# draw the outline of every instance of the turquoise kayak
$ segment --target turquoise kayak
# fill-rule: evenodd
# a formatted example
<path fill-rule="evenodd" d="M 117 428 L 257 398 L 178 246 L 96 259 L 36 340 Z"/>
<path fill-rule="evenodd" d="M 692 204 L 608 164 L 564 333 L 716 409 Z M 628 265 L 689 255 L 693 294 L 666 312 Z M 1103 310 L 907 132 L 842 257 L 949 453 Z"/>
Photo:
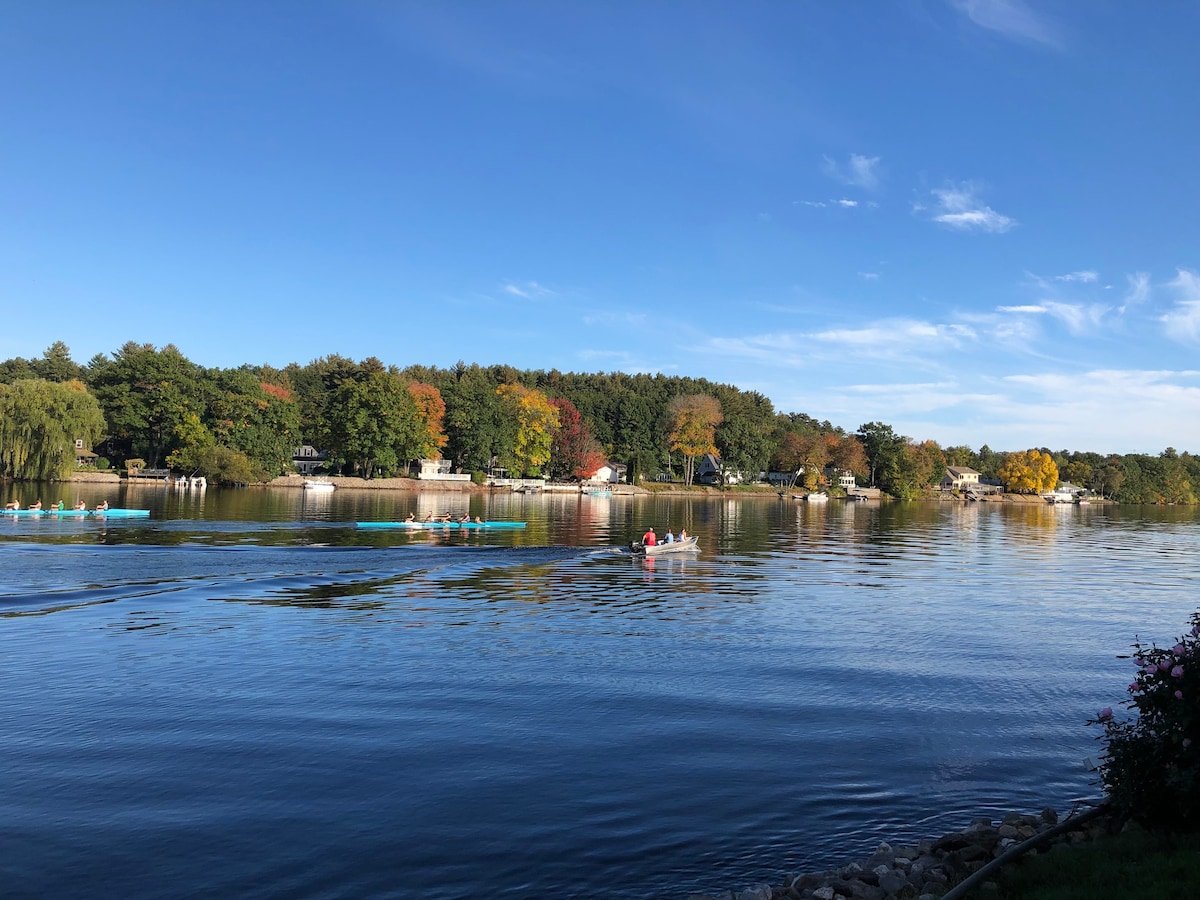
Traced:
<path fill-rule="evenodd" d="M 402 528 L 425 529 L 450 528 L 471 529 L 475 528 L 502 529 L 523 528 L 527 526 L 525 522 L 499 521 L 463 522 L 448 521 L 444 522 L 388 521 L 369 521 L 365 522 L 355 522 L 357 528 Z"/>
<path fill-rule="evenodd" d="M 33 510 L 29 509 L 9 510 L 0 511 L 4 515 L 12 517 L 47 518 L 83 518 L 87 517 L 102 518 L 119 518 L 150 517 L 150 510 L 141 509 L 111 508 L 107 510 L 49 509 Z"/>

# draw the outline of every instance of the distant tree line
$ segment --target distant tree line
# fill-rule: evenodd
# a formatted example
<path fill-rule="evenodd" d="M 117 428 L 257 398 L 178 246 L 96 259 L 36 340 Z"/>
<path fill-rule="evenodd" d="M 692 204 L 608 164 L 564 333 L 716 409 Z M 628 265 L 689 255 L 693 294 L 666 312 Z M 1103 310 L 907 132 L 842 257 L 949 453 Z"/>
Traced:
<path fill-rule="evenodd" d="M 1066 480 L 1108 498 L 1131 503 L 1195 503 L 1200 459 L 1170 448 L 1157 456 L 1058 451 L 1040 448 L 1006 453 L 913 440 L 881 422 L 864 423 L 854 433 L 801 413 L 779 413 L 763 394 L 701 379 L 657 374 L 572 373 L 459 363 L 447 368 L 413 365 L 402 368 L 371 358 L 358 362 L 336 355 L 284 367 L 205 368 L 187 359 L 177 347 L 133 343 L 78 365 L 65 344 L 56 341 L 40 358 L 0 361 L 0 475 L 24 479 L 64 478 L 74 467 L 77 440 L 119 467 L 131 459 L 227 483 L 265 480 L 291 470 L 294 448 L 307 442 L 324 452 L 330 472 L 374 477 L 404 474 L 418 458 L 447 458 L 463 473 L 497 471 L 562 479 L 586 478 L 610 461 L 625 464 L 630 482 L 667 475 L 691 483 L 697 459 L 713 453 L 725 471 L 752 478 L 768 471 L 786 473 L 810 489 L 824 486 L 834 473 L 847 472 L 897 498 L 917 498 L 939 482 L 948 466 L 969 467 L 1015 491 L 1040 492 Z"/>

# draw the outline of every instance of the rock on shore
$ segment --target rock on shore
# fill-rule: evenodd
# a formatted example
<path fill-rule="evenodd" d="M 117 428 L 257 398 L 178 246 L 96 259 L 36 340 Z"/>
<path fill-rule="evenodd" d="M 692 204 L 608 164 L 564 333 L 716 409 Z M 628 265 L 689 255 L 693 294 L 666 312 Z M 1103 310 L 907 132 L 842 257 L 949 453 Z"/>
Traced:
<path fill-rule="evenodd" d="M 764 884 L 712 894 L 691 894 L 688 900 L 886 900 L 903 897 L 932 900 L 1016 846 L 1058 825 L 1058 814 L 1052 809 L 1046 809 L 1039 815 L 1011 813 L 998 823 L 986 818 L 977 819 L 965 830 L 910 845 L 882 843 L 869 858 L 848 863 L 830 871 L 788 876 L 781 887 Z M 1086 842 L 1108 827 L 1104 819 L 1096 819 L 1053 837 L 1038 848 L 1043 852 Z"/>

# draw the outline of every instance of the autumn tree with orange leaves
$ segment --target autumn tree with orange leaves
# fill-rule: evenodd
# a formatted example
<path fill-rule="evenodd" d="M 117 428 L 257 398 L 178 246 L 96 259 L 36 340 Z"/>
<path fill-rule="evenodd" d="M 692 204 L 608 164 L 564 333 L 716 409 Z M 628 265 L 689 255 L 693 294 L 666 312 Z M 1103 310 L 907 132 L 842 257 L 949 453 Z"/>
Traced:
<path fill-rule="evenodd" d="M 443 429 L 446 407 L 440 391 L 435 386 L 420 382 L 413 382 L 408 385 L 408 390 L 416 406 L 417 414 L 423 428 L 423 434 L 419 437 L 417 446 L 418 458 L 431 459 L 441 459 L 441 451 L 446 445 L 448 440 Z"/>

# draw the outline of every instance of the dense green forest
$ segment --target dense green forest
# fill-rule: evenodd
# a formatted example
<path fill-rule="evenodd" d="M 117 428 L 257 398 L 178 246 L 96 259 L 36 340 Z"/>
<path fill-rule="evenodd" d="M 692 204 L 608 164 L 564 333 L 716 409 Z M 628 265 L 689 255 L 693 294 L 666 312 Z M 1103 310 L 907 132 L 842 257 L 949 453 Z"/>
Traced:
<path fill-rule="evenodd" d="M 568 479 L 586 477 L 607 461 L 625 464 L 628 481 L 669 477 L 691 480 L 696 460 L 712 452 L 727 474 L 755 478 L 766 472 L 801 472 L 800 481 L 815 488 L 837 471 L 852 471 L 859 484 L 877 485 L 893 497 L 914 498 L 938 483 L 948 466 L 969 467 L 1013 490 L 1045 491 L 1061 480 L 1128 503 L 1195 503 L 1200 459 L 1168 448 L 1158 455 L 1105 455 L 1093 452 L 948 447 L 899 435 L 886 423 L 869 422 L 852 432 L 801 413 L 778 412 L 764 395 L 697 378 L 626 373 L 571 373 L 458 363 L 448 368 L 388 365 L 373 357 L 358 362 L 336 355 L 280 368 L 244 365 L 235 369 L 205 368 L 187 359 L 176 347 L 127 343 L 111 355 L 99 354 L 81 366 L 58 341 L 36 359 L 13 358 L 0 363 L 0 475 L 21 479 L 62 478 L 75 467 L 77 440 L 96 451 L 98 466 L 166 467 L 219 482 L 261 481 L 290 471 L 294 448 L 307 443 L 324 451 L 330 472 L 375 477 L 406 474 L 415 459 L 443 457 L 461 472 L 480 473 L 501 468 L 512 474 Z"/>

